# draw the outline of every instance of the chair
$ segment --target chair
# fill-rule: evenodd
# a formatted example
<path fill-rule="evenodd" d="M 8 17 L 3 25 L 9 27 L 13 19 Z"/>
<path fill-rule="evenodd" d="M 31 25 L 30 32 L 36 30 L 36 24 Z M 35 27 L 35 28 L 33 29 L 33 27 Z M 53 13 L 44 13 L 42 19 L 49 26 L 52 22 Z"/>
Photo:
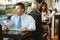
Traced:
<path fill-rule="evenodd" d="M 1 23 L 0 25 L 0 40 L 3 40 L 2 29 Z"/>
<path fill-rule="evenodd" d="M 51 34 L 50 36 L 50 30 L 49 25 L 45 25 L 43 26 L 48 27 L 44 29 L 43 27 L 44 31 L 44 35 L 43 33 L 42 38 L 48 37 L 47 38 L 47 40 L 51 40 L 50 39 Z"/>
<path fill-rule="evenodd" d="M 36 32 L 35 30 L 32 34 L 32 38 L 35 40 L 43 40 L 41 39 L 43 32 L 43 31 L 41 23 L 41 17 L 40 13 L 39 13 L 35 11 L 33 12 L 32 12 L 28 15 L 30 15 L 34 18 L 36 26 Z"/>

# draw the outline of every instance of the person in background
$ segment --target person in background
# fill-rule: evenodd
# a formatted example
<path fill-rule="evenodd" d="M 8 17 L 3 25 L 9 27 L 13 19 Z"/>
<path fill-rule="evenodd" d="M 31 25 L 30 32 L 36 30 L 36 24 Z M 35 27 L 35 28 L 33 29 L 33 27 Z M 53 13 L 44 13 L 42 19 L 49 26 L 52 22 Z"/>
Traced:
<path fill-rule="evenodd" d="M 2 28 L 2 30 L 5 30 L 5 27 L 10 21 L 11 16 L 9 16 L 3 20 L 1 24 Z M 8 40 L 10 38 L 3 38 L 3 40 Z"/>
<path fill-rule="evenodd" d="M 33 39 L 36 40 L 42 40 L 41 37 L 42 39 L 42 35 L 43 31 L 41 25 L 41 16 L 39 10 L 39 3 L 37 2 L 33 2 L 31 5 L 32 11 L 27 15 L 31 15 L 35 20 L 36 26 L 36 32 L 35 30 L 32 34 Z"/>
<path fill-rule="evenodd" d="M 39 12 L 40 11 L 41 12 L 42 24 L 42 26 L 44 30 L 44 34 L 47 33 L 48 32 L 47 29 L 48 28 L 47 21 L 48 23 L 50 19 L 48 19 L 49 14 L 50 16 L 50 11 L 48 10 L 47 3 L 46 2 L 42 2 L 40 6 Z M 44 35 L 43 37 L 45 37 Z M 47 36 L 46 39 L 47 40 Z M 48 34 L 46 34 L 46 35 L 47 35 Z"/>
<path fill-rule="evenodd" d="M 55 10 L 51 12 L 53 13 L 50 13 L 49 9 L 48 11 L 48 6 L 46 2 L 42 2 L 40 6 L 40 9 L 39 9 L 41 13 L 42 21 L 42 26 L 45 31 L 44 33 L 47 32 L 49 33 L 49 35 L 48 39 L 50 40 L 50 32 L 47 31 L 48 27 L 50 31 L 51 25 L 51 20 L 52 16 L 56 15 L 55 14 Z"/>
<path fill-rule="evenodd" d="M 46 2 L 42 2 L 40 6 L 40 7 L 39 11 L 41 12 L 42 20 L 42 24 L 45 24 L 43 25 L 47 24 L 46 21 L 47 23 L 46 19 L 47 20 L 49 21 L 48 16 L 50 15 L 50 11 L 48 9 L 47 3 Z"/>
<path fill-rule="evenodd" d="M 22 3 L 20 2 L 16 4 L 16 14 L 14 14 L 11 18 L 11 22 L 9 23 L 5 26 L 5 30 L 9 30 L 11 26 L 12 28 L 14 26 L 13 30 L 14 29 L 17 29 L 23 31 L 35 31 L 36 30 L 35 21 L 33 17 L 29 15 L 25 14 L 25 5 Z M 28 39 L 26 40 L 31 40 L 32 39 Z M 27 39 L 23 39 L 25 40 Z M 18 39 L 17 38 L 17 40 L 18 40 Z"/>
<path fill-rule="evenodd" d="M 49 10 L 46 2 L 42 2 L 40 6 L 40 9 L 39 9 L 41 13 L 42 17 L 42 24 L 47 24 L 47 21 L 51 21 L 49 20 L 53 17 L 51 16 L 54 16 L 56 12 L 56 9 L 54 9 L 51 13 Z"/>
<path fill-rule="evenodd" d="M 9 16 L 4 20 L 3 20 L 1 24 L 2 26 L 3 29 L 4 27 L 4 26 L 8 24 L 10 21 L 11 16 Z"/>
<path fill-rule="evenodd" d="M 58 18 L 58 40 L 60 40 L 60 0 L 55 0 L 55 9 L 57 10 Z"/>
<path fill-rule="evenodd" d="M 32 3 L 28 4 L 27 13 L 28 14 L 32 11 L 31 4 Z"/>
<path fill-rule="evenodd" d="M 37 2 L 33 2 L 31 5 L 32 11 L 36 11 L 39 12 L 39 8 L 40 4 Z"/>

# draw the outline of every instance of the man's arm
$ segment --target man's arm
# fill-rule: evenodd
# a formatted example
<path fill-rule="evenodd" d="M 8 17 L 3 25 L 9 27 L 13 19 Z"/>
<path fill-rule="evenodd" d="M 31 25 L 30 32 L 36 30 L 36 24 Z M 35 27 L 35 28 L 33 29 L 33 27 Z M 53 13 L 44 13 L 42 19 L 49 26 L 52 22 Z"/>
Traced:
<path fill-rule="evenodd" d="M 21 27 L 20 30 L 25 31 L 35 31 L 36 30 L 35 21 L 32 17 L 29 19 L 28 27 Z"/>
<path fill-rule="evenodd" d="M 34 17 L 29 18 L 31 19 L 29 22 L 29 27 L 27 27 L 29 31 L 35 31 L 36 30 L 36 26 L 35 21 L 33 18 Z"/>
<path fill-rule="evenodd" d="M 11 20 L 4 26 L 4 30 L 9 30 L 10 27 L 14 25 L 14 23 L 12 19 L 13 19 L 12 17 Z"/>

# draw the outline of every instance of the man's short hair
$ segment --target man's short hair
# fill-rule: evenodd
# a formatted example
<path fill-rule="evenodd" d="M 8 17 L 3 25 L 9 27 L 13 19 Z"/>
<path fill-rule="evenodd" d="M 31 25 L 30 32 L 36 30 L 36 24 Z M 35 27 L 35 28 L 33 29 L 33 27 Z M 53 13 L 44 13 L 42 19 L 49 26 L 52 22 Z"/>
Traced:
<path fill-rule="evenodd" d="M 21 8 L 25 10 L 25 5 L 22 3 L 20 2 L 15 5 L 18 6 L 18 5 L 22 7 Z"/>
<path fill-rule="evenodd" d="M 30 7 L 32 3 L 29 3 L 27 7 Z"/>

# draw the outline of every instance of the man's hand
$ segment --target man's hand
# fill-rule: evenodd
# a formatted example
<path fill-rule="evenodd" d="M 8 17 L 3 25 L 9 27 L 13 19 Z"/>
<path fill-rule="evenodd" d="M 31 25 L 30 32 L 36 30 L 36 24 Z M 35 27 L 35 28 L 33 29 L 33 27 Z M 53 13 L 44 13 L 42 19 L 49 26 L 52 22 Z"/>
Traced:
<path fill-rule="evenodd" d="M 5 26 L 4 29 L 5 31 L 9 30 L 8 26 Z"/>
<path fill-rule="evenodd" d="M 25 27 L 21 27 L 20 30 L 23 31 L 27 31 L 29 30 Z"/>

